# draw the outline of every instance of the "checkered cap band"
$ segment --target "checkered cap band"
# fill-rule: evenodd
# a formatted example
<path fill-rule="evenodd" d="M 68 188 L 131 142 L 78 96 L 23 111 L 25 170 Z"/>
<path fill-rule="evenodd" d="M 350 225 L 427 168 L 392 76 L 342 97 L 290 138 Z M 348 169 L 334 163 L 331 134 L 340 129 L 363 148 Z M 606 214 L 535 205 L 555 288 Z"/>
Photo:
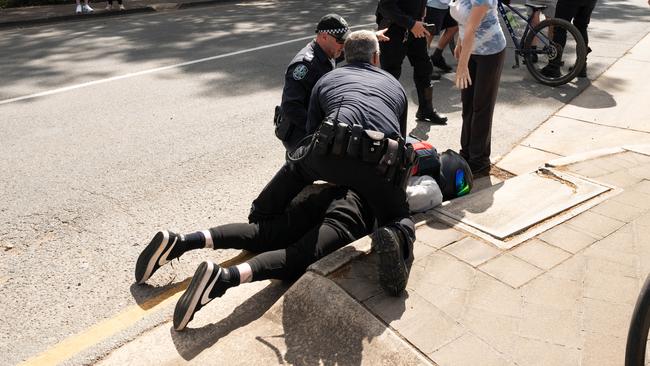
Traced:
<path fill-rule="evenodd" d="M 319 30 L 316 32 L 321 33 L 327 33 L 335 35 L 336 34 L 345 34 L 350 29 L 346 28 L 339 28 L 337 29 L 333 29 Z"/>

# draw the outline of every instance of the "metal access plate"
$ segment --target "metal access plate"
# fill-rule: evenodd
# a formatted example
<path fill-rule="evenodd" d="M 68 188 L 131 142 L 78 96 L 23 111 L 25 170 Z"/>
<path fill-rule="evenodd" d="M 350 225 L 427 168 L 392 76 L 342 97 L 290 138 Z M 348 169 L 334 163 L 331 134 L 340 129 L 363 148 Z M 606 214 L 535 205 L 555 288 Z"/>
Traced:
<path fill-rule="evenodd" d="M 543 221 L 607 191 L 611 188 L 589 180 L 551 169 L 540 169 L 540 170 L 512 178 L 490 187 L 453 200 L 435 209 L 439 213 L 470 226 L 500 240 L 505 240 Z"/>

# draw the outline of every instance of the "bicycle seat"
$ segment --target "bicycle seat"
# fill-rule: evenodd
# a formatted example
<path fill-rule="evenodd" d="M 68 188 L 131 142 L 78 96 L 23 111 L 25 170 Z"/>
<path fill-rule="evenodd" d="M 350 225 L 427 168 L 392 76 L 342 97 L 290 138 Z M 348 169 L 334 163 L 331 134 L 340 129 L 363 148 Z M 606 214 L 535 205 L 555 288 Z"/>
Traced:
<path fill-rule="evenodd" d="M 540 11 L 545 9 L 549 6 L 545 5 L 543 5 L 530 3 L 526 3 L 525 6 L 529 7 L 533 11 Z"/>

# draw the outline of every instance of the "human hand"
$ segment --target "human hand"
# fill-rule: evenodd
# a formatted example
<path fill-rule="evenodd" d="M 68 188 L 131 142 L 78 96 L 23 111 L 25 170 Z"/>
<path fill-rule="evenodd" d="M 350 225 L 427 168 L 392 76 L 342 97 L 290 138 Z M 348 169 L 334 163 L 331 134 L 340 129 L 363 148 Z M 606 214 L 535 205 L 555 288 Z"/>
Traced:
<path fill-rule="evenodd" d="M 423 22 L 421 21 L 416 21 L 410 31 L 417 38 L 422 38 L 428 36 L 430 36 L 430 34 L 426 29 Z"/>
<path fill-rule="evenodd" d="M 389 28 L 385 28 L 375 32 L 375 34 L 379 42 L 385 42 L 390 41 L 390 38 L 387 36 L 385 34 L 388 29 Z"/>
<path fill-rule="evenodd" d="M 470 76 L 469 74 L 469 70 L 467 64 L 459 63 L 457 67 L 455 84 L 459 89 L 463 89 L 468 87 L 472 85 L 472 81 Z"/>

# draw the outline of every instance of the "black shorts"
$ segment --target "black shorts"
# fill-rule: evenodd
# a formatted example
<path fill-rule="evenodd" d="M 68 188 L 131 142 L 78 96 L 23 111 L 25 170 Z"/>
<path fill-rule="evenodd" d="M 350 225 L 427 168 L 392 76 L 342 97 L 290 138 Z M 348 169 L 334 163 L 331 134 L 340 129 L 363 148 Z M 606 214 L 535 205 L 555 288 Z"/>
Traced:
<path fill-rule="evenodd" d="M 430 7 L 426 7 L 426 13 L 425 22 L 431 24 L 435 24 L 436 30 L 434 35 L 439 34 L 441 30 L 457 26 L 459 24 L 451 17 L 449 9 L 441 9 Z"/>

